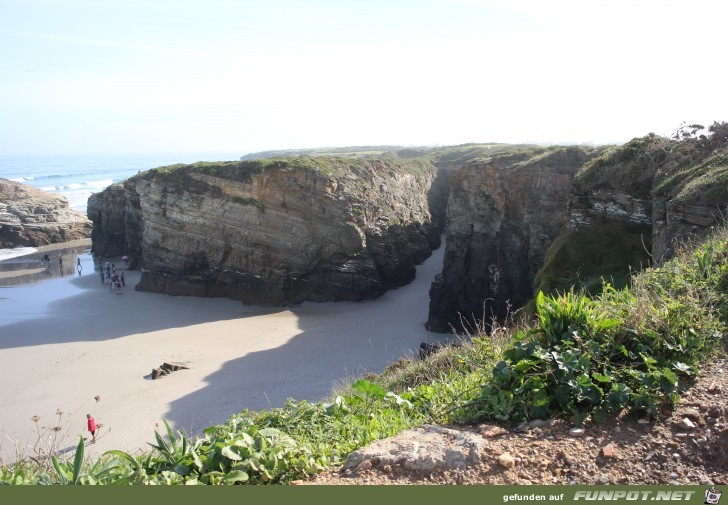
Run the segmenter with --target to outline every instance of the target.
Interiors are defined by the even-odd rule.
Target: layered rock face
[[[651,256],[655,263],[661,263],[673,256],[675,245],[699,237],[728,216],[728,202],[724,201],[712,202],[705,204],[689,199],[687,201],[679,197],[670,199],[633,196],[620,189],[594,188],[584,192],[577,191],[572,194],[570,204],[570,230],[580,230],[602,226],[611,223],[621,223],[629,225],[645,225],[651,228]]]
[[[55,243],[87,238],[91,235],[91,222],[81,213],[71,209],[65,197],[45,192],[31,186],[0,178],[0,248],[12,248],[17,246],[36,247]]]
[[[714,226],[728,218],[728,201],[723,202],[712,205],[696,205],[691,203],[672,200],[665,202],[657,200],[653,206],[652,256],[660,263],[673,255],[676,244],[698,237],[702,236]]]
[[[654,262],[660,263],[672,256],[676,245],[694,238],[700,238],[712,227],[728,217],[728,169],[725,164],[728,157],[728,140],[722,130],[728,129],[723,123],[711,138],[689,139],[677,142],[653,135],[634,139],[623,146],[606,153],[585,166],[576,177],[570,203],[570,229],[575,230],[596,227],[615,222],[630,225],[645,225],[651,228],[651,256]]]
[[[464,330],[475,321],[503,320],[509,307],[518,308],[534,297],[534,275],[539,274],[544,279],[555,272],[538,272],[546,257],[560,259],[552,262],[565,270],[556,274],[568,280],[583,273],[585,279],[606,272],[623,275],[652,261],[659,264],[673,255],[676,244],[701,237],[728,215],[728,123],[711,126],[712,136],[702,136],[674,141],[651,134],[618,147],[589,149],[575,148],[548,150],[542,155],[524,152],[472,162],[453,172],[448,207],[448,229],[443,272],[432,285],[428,327],[434,331]],[[593,272],[580,272],[582,264],[569,264],[571,258],[583,257],[589,253]],[[606,244],[598,243],[616,234],[620,240]],[[634,251],[637,247],[649,249],[649,254],[641,255]],[[595,238],[594,243],[584,244],[585,237]],[[598,264],[600,255],[604,257],[609,264]]]
[[[137,289],[180,295],[226,296],[252,304],[279,306],[307,301],[358,300],[374,297],[414,279],[415,265],[423,261],[439,243],[439,230],[428,201],[439,193],[433,185],[438,171],[431,163],[420,160],[371,160],[336,158],[291,158],[170,167],[146,172],[89,198],[88,214],[94,223],[93,247],[97,253],[105,255],[130,254],[133,266],[142,266],[142,277]]]
[[[447,332],[454,328],[459,330],[475,321],[488,320],[493,316],[499,319],[506,317],[510,306],[517,307],[531,299],[533,279],[543,262],[547,249],[567,224],[569,218],[568,205],[573,179],[577,171],[590,156],[590,150],[572,147],[545,151],[537,155],[518,154],[473,161],[452,173],[448,206],[448,224],[443,272],[432,285],[428,326],[431,330]]]

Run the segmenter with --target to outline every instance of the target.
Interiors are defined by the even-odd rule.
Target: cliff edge
[[[430,292],[430,311],[428,326],[432,331],[446,332],[493,317],[504,319],[510,308],[524,305],[532,296],[533,279],[543,263],[548,248],[568,223],[568,204],[574,177],[579,169],[596,151],[591,148],[540,148],[473,160],[451,174],[445,253],[443,271],[433,283]]]

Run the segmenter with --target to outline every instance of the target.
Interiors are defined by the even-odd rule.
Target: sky
[[[122,154],[223,151],[243,153],[267,149],[365,145],[450,145],[471,142],[618,143],[652,132],[668,136],[684,122],[707,124],[728,120],[727,5],[723,0],[660,1],[644,0],[307,0],[0,0],[0,154]]]

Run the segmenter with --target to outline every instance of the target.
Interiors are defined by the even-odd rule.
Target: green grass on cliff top
[[[175,164],[154,168],[132,177],[150,178],[157,174],[171,174],[197,170],[235,177],[257,173],[266,169],[278,169],[295,168],[309,170],[331,176],[344,176],[370,169],[373,165],[382,167],[389,171],[418,174],[431,171],[432,165],[456,168],[476,158],[491,157],[499,158],[516,156],[519,161],[548,153],[563,148],[559,146],[541,146],[532,144],[472,143],[452,146],[434,147],[375,146],[371,148],[330,148],[273,151],[251,154],[249,159],[240,161],[199,162],[191,164]]]
[[[690,205],[714,206],[723,210],[728,199],[728,123],[715,123],[708,128],[704,135],[686,134],[669,139],[652,134],[632,140],[622,146],[609,148],[602,154],[584,165],[575,178],[576,191],[603,189],[622,191],[639,198],[669,200]]]
[[[177,164],[154,168],[133,177],[150,178],[159,174],[167,176],[183,177],[191,171],[205,172],[221,177],[235,179],[245,178],[269,170],[279,170],[294,169],[305,170],[333,177],[342,177],[354,175],[363,176],[372,172],[393,174],[398,173],[407,173],[417,175],[434,172],[435,168],[428,159],[420,157],[404,159],[384,157],[378,158],[363,157],[300,156],[269,158],[241,161],[199,162],[192,164]]]
[[[520,327],[495,327],[489,335],[476,330],[458,347],[446,348],[423,361],[403,359],[378,374],[355,381],[323,404],[291,400],[285,407],[235,415],[224,424],[208,428],[202,438],[193,438],[167,428],[155,434],[152,449],[138,456],[110,450],[98,459],[83,460],[84,442],[79,442],[74,460],[38,458],[0,468],[0,484],[283,484],[341,464],[349,453],[375,440],[424,423],[495,422],[510,425],[536,418],[567,416],[577,423],[601,422],[625,412],[641,416],[660,416],[661,405],[676,403],[703,363],[726,353],[726,332],[728,325],[728,228],[724,227],[702,242],[682,248],[674,259],[659,268],[650,268],[633,278],[630,287],[620,290],[606,285],[599,296],[591,298],[569,291],[553,297],[538,295],[535,321]]]

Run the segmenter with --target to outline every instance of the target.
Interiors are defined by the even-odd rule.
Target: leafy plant
[[[690,376],[695,370],[683,361],[687,350],[689,358],[703,342],[693,329],[675,334],[677,346],[657,331],[645,329],[638,331],[626,327],[624,319],[610,316],[609,302],[632,300],[627,291],[619,292],[607,285],[604,296],[599,302],[571,292],[553,297],[537,295],[538,325],[530,330],[516,333],[512,347],[504,353],[504,359],[493,368],[492,377],[481,390],[481,416],[512,422],[545,417],[561,413],[570,414],[578,421],[592,416],[599,421],[628,409],[654,415],[660,402],[677,402],[679,376]],[[612,308],[611,312],[617,314],[624,311]]]

